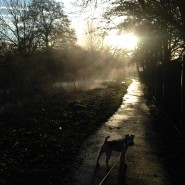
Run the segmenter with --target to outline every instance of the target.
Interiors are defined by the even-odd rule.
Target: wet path
[[[125,134],[135,134],[135,145],[130,147],[127,152],[126,158],[127,168],[125,182],[126,185],[169,185],[168,179],[167,175],[159,161],[157,155],[155,148],[155,135],[156,133],[152,131],[152,127],[150,123],[149,111],[144,97],[142,92],[141,85],[139,81],[134,80],[132,84],[128,87],[127,94],[123,98],[123,102],[121,106],[115,114],[92,136],[85,142],[80,155],[84,158],[83,163],[80,167],[79,171],[75,178],[76,180],[76,185],[98,185],[106,174],[105,158],[104,154],[100,161],[100,167],[97,169],[95,168],[96,164],[96,158],[101,145],[104,141],[104,139],[107,135],[111,135],[110,140],[123,138]],[[122,183],[118,183],[119,175],[119,163],[117,163],[104,184],[111,185],[124,184]],[[112,166],[115,162],[119,156],[119,153],[113,152],[110,161],[110,166]]]

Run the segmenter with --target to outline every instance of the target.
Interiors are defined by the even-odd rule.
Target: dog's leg
[[[125,155],[126,151],[124,149],[121,153],[120,158],[120,164],[122,167],[125,163]]]
[[[96,165],[99,166],[99,161],[101,157],[104,152],[103,148],[101,148],[98,155]]]
[[[106,152],[106,165],[107,169],[110,169],[109,165],[109,161],[112,153],[112,151],[108,151],[110,152]]]

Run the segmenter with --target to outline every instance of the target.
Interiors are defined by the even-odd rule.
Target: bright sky
[[[64,9],[67,14],[68,12],[68,16],[71,21],[72,26],[75,30],[78,38],[79,39],[83,36],[84,32],[85,22],[85,15],[82,13],[80,13],[80,8],[75,7],[73,4],[75,1],[76,0],[57,0],[55,1],[63,2],[64,4],[65,9]]]
[[[105,42],[109,45],[110,45],[114,47],[121,48],[127,48],[125,49],[131,50],[135,49],[137,45],[138,39],[133,33],[124,34],[120,35],[117,34],[115,30],[114,30],[110,32],[108,37],[105,38]]]
[[[64,3],[65,11],[68,15],[69,19],[71,20],[72,26],[76,31],[77,36],[78,40],[78,43],[81,44],[84,36],[85,34],[85,30],[86,24],[88,20],[93,17],[93,19],[95,15],[98,16],[98,11],[100,11],[101,13],[102,9],[101,8],[94,10],[89,10],[85,12],[86,11],[80,11],[80,8],[75,7],[72,3],[76,2],[74,1],[76,0],[58,0],[56,1],[61,1]],[[135,35],[131,33],[119,35],[116,34],[118,33],[114,30],[112,30],[109,35],[105,38],[105,43],[114,47],[120,48],[124,48],[132,50],[133,49],[136,47],[138,39]]]

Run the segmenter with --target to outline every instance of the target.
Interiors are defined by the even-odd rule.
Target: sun
[[[138,37],[132,33],[123,34],[121,35],[117,35],[117,34],[113,32],[111,33],[105,38],[105,42],[109,45],[115,47],[125,49],[132,50],[136,48],[138,41]]]
[[[135,49],[137,45],[138,41],[138,38],[132,33],[127,34],[118,36],[118,45],[123,48],[131,49]]]

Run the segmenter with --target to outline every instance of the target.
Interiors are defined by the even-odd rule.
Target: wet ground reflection
[[[140,101],[141,96],[143,96],[143,94],[140,88],[139,83],[137,80],[133,79],[133,83],[131,84],[127,90],[127,94],[123,97],[123,101],[121,106],[117,111],[109,120],[105,125],[111,128],[121,128],[119,127],[123,126],[123,122],[129,119],[133,116],[133,110],[134,108]]]
[[[96,169],[96,160],[100,147],[104,141],[106,136],[110,135],[110,140],[123,138],[127,134],[133,134],[136,136],[135,145],[127,151],[129,158],[126,159],[128,166],[126,174],[125,184],[130,185],[144,185],[142,184],[153,185],[157,184],[160,185],[167,185],[164,180],[163,170],[159,162],[156,157],[154,149],[151,147],[152,137],[154,137],[151,127],[149,123],[150,122],[149,113],[145,98],[143,97],[142,86],[140,82],[134,79],[133,82],[129,87],[126,94],[123,98],[122,104],[115,114],[93,135],[89,137],[89,138],[84,144],[80,155],[83,159],[83,163],[80,167],[79,171],[75,178],[76,180],[75,185],[98,185],[106,174],[105,156],[102,156],[100,163],[100,167]],[[119,162],[111,172],[108,177],[106,181],[106,185],[114,185],[123,184],[124,182],[120,182],[121,176],[120,175]],[[116,152],[112,154],[110,161],[111,167],[119,157],[121,155]],[[156,179],[153,174],[157,173],[161,174]]]

